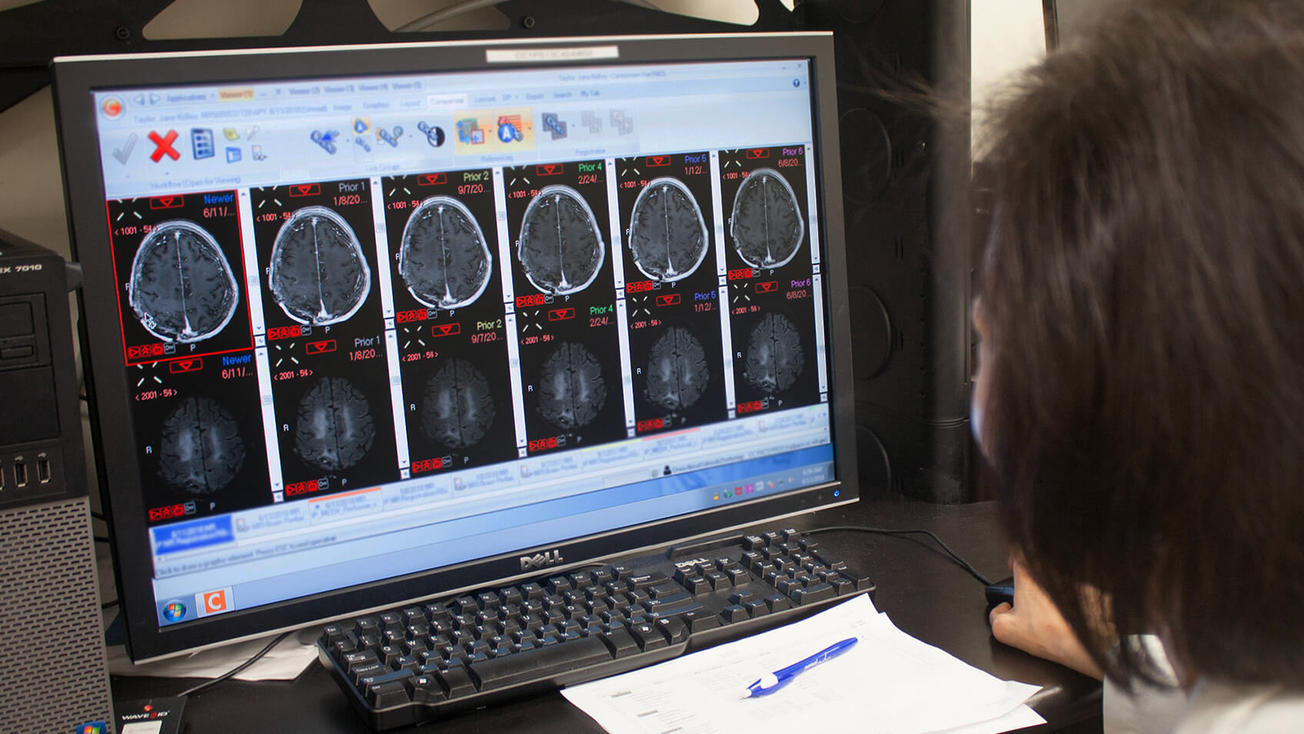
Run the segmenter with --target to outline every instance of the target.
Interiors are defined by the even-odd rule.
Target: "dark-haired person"
[[[976,435],[997,478],[1002,512],[1018,560],[1015,603],[991,614],[996,639],[1106,678],[1106,730],[1217,732],[1304,731],[1304,3],[1299,0],[1135,0],[1112,3],[1093,25],[1031,70],[992,115],[993,139],[984,156],[996,195],[991,228],[981,259],[976,321],[982,340],[974,404]],[[1133,707],[1130,724],[1111,717],[1111,705],[1122,701]]]

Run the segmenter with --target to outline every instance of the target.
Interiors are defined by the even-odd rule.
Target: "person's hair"
[[[1304,4],[1294,0],[1135,0],[1119,4],[1021,78],[992,111],[985,161],[994,199],[990,230],[979,259],[978,290],[988,338],[983,438],[1007,528],[1026,565],[1112,680],[1156,680],[1152,660],[1126,644],[1117,657],[1107,651],[1121,635],[1159,632],[1179,669],[1203,677],[1250,683],[1273,681],[1304,690]]]

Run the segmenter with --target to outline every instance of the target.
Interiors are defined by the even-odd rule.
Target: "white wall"
[[[983,121],[983,107],[1011,74],[1033,63],[1045,54],[1045,39],[1041,0],[971,0],[971,97],[974,106],[972,137],[976,146],[981,146]]]

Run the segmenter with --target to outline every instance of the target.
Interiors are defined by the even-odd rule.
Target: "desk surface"
[[[1046,687],[1031,703],[1051,724],[1040,729],[1099,730],[1099,683],[1067,669],[1032,657],[993,641],[986,623],[983,587],[924,537],[837,532],[821,535],[821,543],[872,575],[877,585],[875,604],[904,631],[998,677],[1038,684]],[[293,682],[247,683],[229,680],[190,697],[185,711],[189,734],[238,731],[247,734],[266,731],[369,732],[325,670],[316,664]],[[891,528],[925,528],[933,531],[985,575],[994,579],[1007,576],[1006,551],[998,528],[995,504],[939,505],[902,501],[873,501],[783,520],[782,526],[809,529],[834,525],[868,525]],[[558,732],[581,734],[603,730],[555,691],[462,715],[407,731],[451,731],[499,734],[504,731]],[[194,683],[186,680],[114,677],[114,697],[121,700],[173,695]]]

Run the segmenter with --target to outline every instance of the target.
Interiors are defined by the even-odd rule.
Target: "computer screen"
[[[75,252],[85,271],[82,324],[100,478],[109,508],[130,655],[142,660],[563,567],[857,498],[831,42],[827,34],[740,35],[469,42],[67,58],[54,63],[60,133]]]

